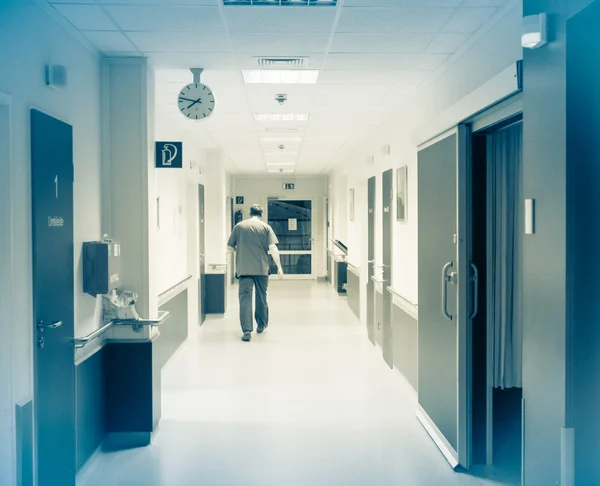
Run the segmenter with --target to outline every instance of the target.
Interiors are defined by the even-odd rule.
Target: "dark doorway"
[[[521,245],[523,205],[521,190],[522,130],[522,115],[518,114],[472,135],[472,260],[478,271],[477,313],[472,323],[472,414],[473,464],[490,466],[494,477],[506,484],[520,484],[522,439],[521,336],[520,292],[521,272]],[[474,467],[476,474],[480,468]]]

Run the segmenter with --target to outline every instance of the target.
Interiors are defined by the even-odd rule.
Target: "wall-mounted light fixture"
[[[523,21],[522,40],[521,38],[522,47],[532,49],[540,48],[547,43],[547,16],[544,12],[540,14],[528,16],[524,17]]]

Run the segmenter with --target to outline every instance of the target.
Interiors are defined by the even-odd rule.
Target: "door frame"
[[[1,261],[5,264],[1,267],[7,270],[3,275],[7,288],[0,287],[2,294],[5,298],[2,303],[2,322],[0,322],[0,354],[7,357],[7,367],[0,367],[0,382],[8,384],[7,409],[8,417],[7,422],[10,427],[10,437],[6,443],[0,445],[0,451],[8,454],[0,459],[0,467],[3,468],[10,484],[16,484],[16,426],[14,410],[13,357],[12,307],[13,263],[14,248],[13,213],[12,169],[13,153],[11,141],[13,137],[12,114],[12,97],[0,91],[0,108],[6,116],[7,124],[7,139],[0,142],[5,148],[6,166],[0,161],[0,178],[8,183],[8,191],[0,191],[0,204],[9,218],[5,221],[8,231],[3,232],[2,239],[4,239],[2,246],[7,248],[7,252],[2,251]],[[4,417],[0,417],[1,423],[4,424]]]
[[[471,307],[471,274],[470,270],[471,252],[470,230],[471,224],[470,210],[471,190],[470,126],[461,124],[418,146],[416,150],[421,151],[451,136],[457,136],[456,171],[457,217],[456,226],[457,230],[456,251],[457,272],[456,333],[457,367],[457,451],[452,447],[423,409],[419,407],[417,411],[417,417],[434,441],[451,466],[455,469],[459,465],[466,469],[471,467],[471,368],[471,320],[468,312]]]
[[[311,274],[304,275],[292,274],[284,274],[283,279],[286,280],[316,280],[317,276],[316,267],[316,256],[320,253],[316,251],[316,240],[314,231],[315,227],[314,215],[317,207],[316,205],[317,197],[308,197],[298,196],[294,197],[290,196],[269,196],[264,196],[265,205],[263,206],[265,213],[263,218],[268,224],[268,206],[269,200],[274,199],[281,201],[311,201],[311,251],[279,251],[280,255],[300,255],[304,254],[311,255]],[[277,275],[271,275],[269,279],[276,279]]]
[[[492,303],[489,297],[492,281],[491,272],[488,271],[486,285],[486,306],[485,310],[486,314],[486,334],[487,338],[486,361],[486,374],[487,378],[486,389],[486,465],[493,466],[493,416],[494,412],[493,403],[493,342],[491,329],[492,317]],[[501,103],[483,112],[468,122],[471,126],[472,135],[492,133],[501,128],[505,122],[523,115],[523,108],[522,93],[519,92]],[[491,195],[492,181],[492,174],[490,168],[489,152],[486,158],[487,170],[487,194],[488,202]],[[488,249],[491,240],[492,218],[488,208],[486,217],[487,225],[487,233]],[[491,268],[489,249],[486,257],[488,268]]]

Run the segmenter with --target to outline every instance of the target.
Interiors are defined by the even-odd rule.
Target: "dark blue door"
[[[200,325],[204,323],[206,319],[206,272],[205,267],[206,263],[205,246],[205,190],[204,185],[200,184],[198,186],[199,216],[199,246],[199,289]]]
[[[35,349],[34,398],[38,486],[74,486],[76,473],[75,376],[73,339],[74,335],[74,269],[73,216],[73,142],[71,126],[36,110],[31,110],[32,205],[34,344]]]

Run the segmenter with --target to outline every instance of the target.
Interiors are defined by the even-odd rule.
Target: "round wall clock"
[[[183,115],[190,119],[197,120],[204,119],[211,115],[215,107],[215,98],[211,89],[205,85],[199,82],[194,82],[189,84],[182,89],[178,97],[178,107]]]

